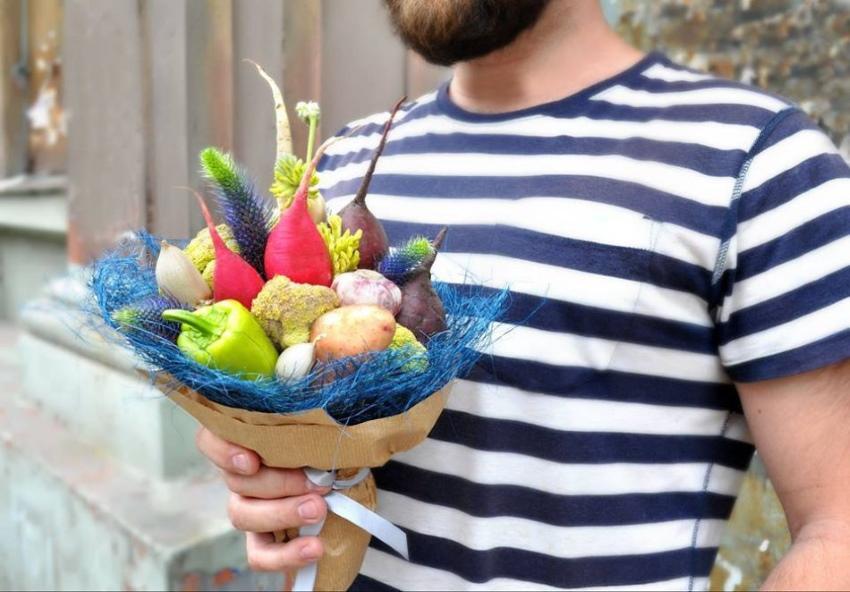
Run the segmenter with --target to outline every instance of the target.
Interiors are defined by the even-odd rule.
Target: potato
[[[385,309],[375,305],[348,305],[333,310],[319,317],[312,325],[311,339],[315,344],[316,359],[320,361],[328,361],[370,352],[385,350],[391,342],[396,328],[396,322],[392,314]]]

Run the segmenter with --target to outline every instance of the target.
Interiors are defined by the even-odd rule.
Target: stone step
[[[13,365],[14,341],[7,330],[0,330],[0,539],[0,589],[107,590],[254,590],[281,589],[282,579],[278,574],[254,574],[245,568],[243,535],[233,530],[225,515],[227,492],[213,470],[196,471],[189,477],[167,480],[153,478],[145,472],[124,465],[102,449],[84,442],[72,428],[38,407],[33,397],[22,397],[20,376]]]
[[[23,392],[43,409],[57,418],[79,437],[104,453],[155,478],[174,479],[195,471],[206,465],[194,447],[195,421],[172,403],[141,374],[134,359],[104,328],[96,325],[91,316],[82,312],[79,296],[68,296],[80,287],[73,279],[54,283],[48,294],[31,302],[22,312],[21,321],[24,330],[16,347],[22,358]],[[63,292],[62,300],[54,292]]]

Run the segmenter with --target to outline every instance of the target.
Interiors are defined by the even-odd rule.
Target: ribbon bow
[[[305,472],[308,479],[317,486],[331,487],[332,491],[324,497],[329,511],[334,513],[366,531],[386,544],[407,560],[408,554],[407,536],[403,531],[390,522],[364,506],[339,492],[357,485],[369,475],[371,469],[365,468],[361,469],[351,479],[337,480],[335,471],[324,471],[306,467]],[[317,563],[312,563],[298,571],[293,587],[293,592],[309,592],[313,590],[317,572]],[[318,523],[300,527],[299,536],[318,536],[324,525],[324,519]]]

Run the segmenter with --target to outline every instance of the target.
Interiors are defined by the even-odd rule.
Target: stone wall
[[[624,37],[644,50],[659,49],[678,62],[722,76],[754,84],[792,99],[828,132],[850,161],[850,0],[613,0],[606,3],[606,11]],[[760,461],[756,458],[748,474],[712,575],[711,590],[755,590],[788,547],[790,541],[783,512]]]
[[[676,61],[726,77],[758,85],[794,100],[829,132],[846,156],[850,157],[850,0],[657,0],[650,2],[639,0],[621,0],[612,4],[613,17],[621,34],[634,44],[645,49],[661,49]]]

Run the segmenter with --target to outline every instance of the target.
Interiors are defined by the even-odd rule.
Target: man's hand
[[[263,466],[256,453],[225,441],[201,427],[196,438],[198,449],[223,471],[223,477],[231,493],[228,510],[230,520],[237,529],[245,531],[247,536],[247,555],[250,568],[259,571],[289,571],[316,561],[323,555],[322,542],[316,537],[301,537],[286,543],[275,543],[272,532],[319,522],[326,515],[327,507],[322,495],[329,489],[315,487],[300,470],[275,469]]]

